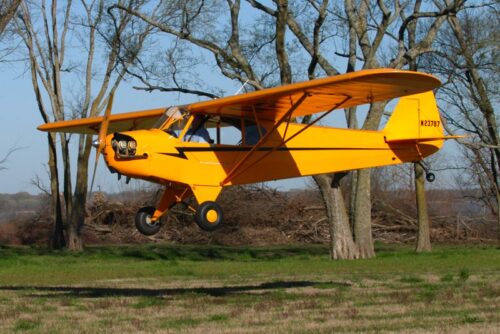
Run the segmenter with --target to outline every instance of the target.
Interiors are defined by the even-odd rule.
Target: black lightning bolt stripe
[[[188,159],[184,152],[246,152],[250,151],[253,147],[244,147],[238,146],[240,147],[176,147],[177,153],[168,153],[158,152],[159,154],[171,156],[184,159]],[[277,148],[273,147],[260,147],[255,150],[258,151],[270,151],[274,150],[282,152],[295,151],[317,151],[340,150],[390,150],[387,148],[359,148],[337,147],[332,148],[318,147],[281,147]]]

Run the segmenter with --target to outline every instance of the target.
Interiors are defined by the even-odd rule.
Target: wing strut
[[[318,122],[329,114],[334,110],[338,109],[343,104],[352,98],[351,96],[347,96],[340,102],[335,105],[329,110],[319,117],[298,131],[290,137],[286,138],[286,130],[282,142],[274,147],[269,151],[268,151],[258,159],[243,169],[240,169],[243,163],[247,161],[251,154],[257,150],[262,145],[272,132],[276,130],[287,117],[287,126],[291,120],[291,115],[296,108],[304,101],[308,94],[304,93],[301,97],[290,109],[287,113],[283,115],[270,131],[267,132],[265,136],[260,139],[258,143],[254,145],[250,151],[241,159],[238,162],[228,174],[224,180],[220,183],[222,187],[227,184],[230,180],[244,172],[249,168],[257,163],[279,148],[283,146],[288,142]]]

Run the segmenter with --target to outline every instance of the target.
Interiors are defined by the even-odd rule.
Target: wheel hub
[[[152,216],[150,216],[148,215],[145,219],[146,224],[149,225],[153,226],[157,224],[157,221],[152,222],[154,221],[152,221]]]
[[[218,213],[213,208],[206,213],[206,217],[207,221],[211,223],[215,223],[217,221],[218,217]]]

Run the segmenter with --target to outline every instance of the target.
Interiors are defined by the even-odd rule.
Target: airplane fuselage
[[[185,142],[166,132],[158,129],[130,131],[121,133],[135,139],[137,143],[136,158],[128,158],[118,157],[111,144],[113,135],[108,135],[104,155],[109,167],[126,176],[143,179],[163,184],[172,182],[195,186],[217,186],[245,184],[280,179],[390,165],[406,162],[418,161],[435,152],[442,146],[443,140],[437,140],[419,144],[408,142],[394,144],[386,143],[384,131],[370,131],[343,129],[319,126],[312,126],[281,146],[284,137],[289,138],[306,126],[292,123],[280,125],[274,133],[261,145],[255,148],[249,145],[232,145]],[[235,166],[253,149],[251,155],[234,171]]]

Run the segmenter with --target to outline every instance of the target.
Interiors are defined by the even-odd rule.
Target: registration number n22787
[[[440,125],[440,121],[438,120],[421,120],[420,122],[420,126],[429,127],[439,127]]]

